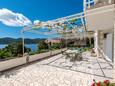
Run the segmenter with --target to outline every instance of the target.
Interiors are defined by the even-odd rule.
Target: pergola
[[[93,33],[91,32],[86,31],[85,20],[84,13],[82,13],[84,12],[72,15],[65,17],[52,20],[51,20],[44,22],[38,20],[31,25],[29,25],[23,28],[22,32],[21,30],[22,35],[23,49],[23,56],[24,54],[24,32],[29,32],[37,34],[41,34],[43,35],[50,36],[59,37],[60,39],[62,38],[66,39],[66,45],[67,43],[67,39],[75,38],[79,38],[83,37],[81,38],[88,37],[93,37]]]

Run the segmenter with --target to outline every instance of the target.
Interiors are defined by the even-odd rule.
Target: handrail
[[[89,9],[96,8],[108,5],[115,4],[115,0],[102,1],[99,0],[96,4],[94,0],[87,0],[89,1],[84,0],[84,10]]]

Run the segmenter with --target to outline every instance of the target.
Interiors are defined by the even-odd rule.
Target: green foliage
[[[38,53],[42,53],[50,51],[47,49],[42,49],[38,51]]]
[[[37,50],[36,52],[29,52],[29,55],[33,55],[38,54]]]
[[[40,53],[48,51],[48,43],[47,43],[44,41],[40,41],[38,45],[38,53]]]
[[[0,59],[5,59],[12,56],[12,53],[10,52],[5,51],[7,50],[2,50],[4,51],[0,51]]]
[[[0,59],[5,59],[13,57],[18,57],[22,56],[22,51],[23,53],[22,47],[22,43],[12,43],[10,44],[1,50],[0,51]],[[24,51],[27,52],[31,51],[31,49],[24,47]]]
[[[60,49],[61,43],[53,43],[51,46],[52,49]]]
[[[39,50],[44,49],[48,49],[48,44],[44,41],[40,41],[38,47]]]
[[[40,43],[39,41],[38,48],[38,53],[48,52],[50,50],[60,49],[60,48],[62,44],[60,43],[46,43],[45,41],[41,41]]]

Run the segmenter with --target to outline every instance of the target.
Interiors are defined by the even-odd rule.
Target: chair
[[[78,53],[78,54],[75,58],[75,60],[80,61],[82,61],[83,57],[82,59],[82,53]]]

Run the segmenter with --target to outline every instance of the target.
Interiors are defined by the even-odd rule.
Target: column
[[[98,57],[99,57],[99,53],[98,48],[99,47],[98,44],[98,33],[100,32],[96,31],[95,30],[94,37],[94,44],[95,52],[97,56]]]
[[[115,82],[115,18],[114,20],[114,38],[113,45],[114,43],[113,47],[114,45],[113,52],[113,61],[114,69],[113,74],[114,72],[113,82]]]

